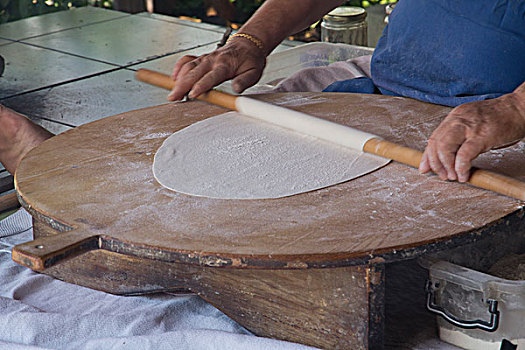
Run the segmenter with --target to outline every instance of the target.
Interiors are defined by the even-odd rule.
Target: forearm
[[[523,82],[513,93],[517,94],[518,95],[523,99],[525,98],[525,82]]]
[[[525,126],[525,82],[524,82],[510,95],[512,95],[513,101],[515,105],[517,110],[523,119],[523,120]]]
[[[227,44],[210,53],[198,57],[189,55],[182,57],[175,66],[171,78],[177,80],[168,100],[181,100],[187,93],[190,98],[194,98],[227,80],[232,79],[232,87],[235,92],[240,93],[257,82],[260,78],[265,65],[266,56],[289,35],[299,31],[320,18],[332,9],[344,2],[340,0],[266,0],[264,3],[239,31],[243,36],[233,36]]]
[[[345,2],[340,0],[266,0],[264,3],[248,21],[241,28],[239,32],[255,36],[263,42],[264,48],[264,54],[267,55],[288,36],[304,29],[319,19],[332,9]]]
[[[500,116],[501,120],[506,120],[502,117],[508,117],[505,119],[510,119],[514,120],[513,132],[518,132],[516,140],[509,140],[508,144],[501,145],[493,148],[499,148],[508,146],[521,139],[525,141],[525,81],[511,93],[503,95],[493,100],[487,100],[488,103],[493,102],[493,114]]]

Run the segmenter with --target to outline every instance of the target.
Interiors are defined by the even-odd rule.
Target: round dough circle
[[[155,155],[153,167],[154,176],[161,185],[169,189],[189,195],[228,199],[264,199],[284,197],[319,189],[346,181],[377,169],[387,164],[389,160],[349,149],[314,137],[298,133],[272,124],[259,121],[235,112],[230,112],[203,120],[176,132],[166,139]]]

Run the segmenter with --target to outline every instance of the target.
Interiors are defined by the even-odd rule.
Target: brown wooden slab
[[[509,220],[523,214],[523,202],[457,183],[442,182],[434,176],[419,175],[417,170],[393,163],[377,171],[357,179],[321,190],[275,200],[227,200],[200,198],[176,193],[163,188],[153,178],[151,167],[155,152],[170,134],[195,122],[223,112],[220,108],[195,101],[165,105],[126,113],[87,124],[50,139],[29,153],[16,173],[16,185],[22,203],[32,214],[61,231],[81,229],[83,241],[87,232],[98,239],[98,248],[142,258],[214,267],[257,268],[285,268],[330,267],[363,264],[379,256],[388,261],[439,248],[441,244],[456,245],[477,239],[479,232],[505,217]],[[349,94],[294,93],[266,95],[259,98],[373,133],[391,141],[422,150],[429,135],[450,109],[399,97]],[[477,165],[525,180],[525,151],[523,142],[507,150],[491,152],[480,159]]]
[[[11,175],[5,170],[0,170],[0,194],[14,189],[14,177]]]
[[[46,269],[45,273],[59,279],[91,288],[116,294],[133,295],[159,292],[184,293],[194,293],[209,302],[246,328],[257,335],[301,343],[326,349],[377,349],[382,347],[384,314],[384,265],[302,269],[231,269],[208,267],[186,264],[170,263],[149,259],[144,259],[100,249],[91,251]],[[40,237],[58,237],[63,235],[35,220],[34,231]]]
[[[393,163],[375,172],[349,182],[313,192],[275,200],[221,200],[187,196],[164,189],[153,178],[151,168],[154,154],[165,138],[175,131],[225,110],[198,101],[161,106],[122,114],[82,126],[46,141],[24,159],[16,175],[16,182],[21,203],[35,216],[35,241],[16,247],[12,253],[16,261],[65,281],[117,294],[147,293],[160,291],[191,292],[201,296],[257,335],[273,337],[323,348],[346,349],[381,349],[383,345],[385,281],[385,263],[483,239],[523,228],[524,203],[468,186],[440,181],[434,176],[422,176],[414,169]],[[450,109],[401,98],[384,96],[310,93],[266,95],[260,98],[377,134],[388,140],[422,150],[429,135]],[[503,151],[492,152],[478,160],[479,166],[525,179],[525,153],[522,144]]]
[[[5,211],[13,210],[19,207],[20,205],[17,198],[16,193],[12,192],[14,193],[4,194],[0,194],[0,213],[2,213]]]

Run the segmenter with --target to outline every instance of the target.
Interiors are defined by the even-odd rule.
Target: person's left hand
[[[459,106],[453,109],[432,134],[423,155],[419,169],[421,173],[434,172],[443,180],[457,180],[464,183],[469,179],[472,160],[480,154],[489,150],[509,146],[525,138],[525,113],[523,96],[516,93],[511,93],[495,99],[468,103]]]

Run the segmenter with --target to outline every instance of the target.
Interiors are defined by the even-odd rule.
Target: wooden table
[[[524,230],[522,202],[461,184],[440,181],[434,176],[422,176],[414,169],[394,163],[363,177],[324,189],[276,200],[225,200],[194,197],[172,192],[160,186],[153,177],[151,167],[154,153],[168,135],[197,121],[224,112],[221,108],[195,101],[161,106],[125,113],[84,125],[50,139],[29,153],[17,170],[16,183],[21,202],[35,218],[35,240],[14,249],[15,261],[66,281],[117,294],[127,294],[162,291],[190,291],[199,295],[256,334],[327,348],[381,348],[383,344],[385,266],[394,262],[474,242],[512,228]],[[303,93],[264,95],[259,98],[370,132],[406,146],[423,150],[425,141],[449,108],[397,97],[366,95]],[[478,165],[525,180],[525,152],[521,143],[509,149],[491,152],[478,159]]]

